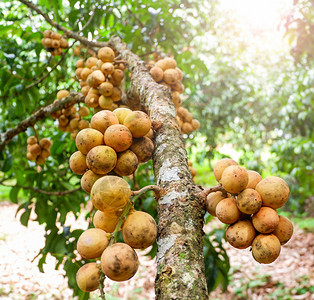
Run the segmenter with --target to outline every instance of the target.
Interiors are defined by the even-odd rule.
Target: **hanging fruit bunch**
[[[44,33],[44,37],[41,41],[43,46],[47,49],[46,50],[50,52],[52,56],[58,56],[62,54],[64,49],[68,48],[69,46],[67,41],[63,36],[58,33],[51,30],[46,30]]]
[[[56,112],[51,115],[53,119],[58,119],[58,129],[64,132],[71,132],[71,137],[75,140],[77,133],[81,130],[90,127],[89,121],[82,118],[89,115],[89,109],[84,106],[78,106],[78,110],[74,104],[69,104],[68,106]],[[53,102],[56,103],[61,99],[68,96],[69,92],[66,90],[60,90],[57,94],[57,99]]]
[[[27,140],[27,159],[31,161],[35,161],[37,165],[43,165],[46,161],[47,159],[50,155],[50,148],[52,144],[52,143],[49,139],[45,138],[42,139],[38,141],[37,137],[33,136],[29,136]]]
[[[214,175],[217,181],[221,184],[224,191],[219,191],[211,193],[207,196],[206,205],[206,209],[211,215],[215,216],[222,222],[226,224],[230,224],[226,232],[227,241],[234,247],[240,249],[244,249],[251,246],[253,258],[258,262],[268,264],[276,260],[280,254],[281,246],[289,241],[293,233],[293,226],[289,219],[283,216],[278,215],[276,210],[284,205],[288,199],[289,193],[289,188],[286,182],[281,178],[274,176],[263,179],[258,172],[251,170],[247,170],[243,167],[239,166],[237,162],[231,159],[226,158],[217,162],[214,168]]]
[[[80,81],[81,91],[85,98],[86,105],[97,110],[104,109],[112,111],[121,105],[122,92],[120,85],[124,78],[124,74],[125,66],[123,62],[116,61],[116,56],[114,51],[109,47],[104,47],[99,49],[97,57],[90,57],[85,61],[81,59],[77,61],[76,75]]]
[[[196,130],[200,128],[200,123],[198,120],[194,119],[192,114],[187,109],[182,107],[182,100],[181,95],[184,91],[184,85],[182,84],[183,74],[181,70],[177,67],[177,63],[175,59],[168,57],[156,61],[150,61],[148,64],[152,78],[158,83],[167,87],[170,88],[173,103],[177,112],[177,119],[181,128],[181,132],[186,134]]]

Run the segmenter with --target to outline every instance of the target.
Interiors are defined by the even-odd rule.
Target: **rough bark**
[[[57,111],[71,104],[82,102],[84,102],[85,97],[80,93],[75,92],[71,92],[68,96],[55,103],[49,105],[41,108],[26,119],[20,122],[17,126],[6,131],[7,132],[0,133],[0,151],[2,151],[12,138],[18,134],[24,131],[29,127],[33,126],[35,123]]]
[[[156,132],[155,139],[155,148],[153,159],[155,177],[158,185],[165,189],[167,194],[159,199],[158,206],[159,217],[157,245],[158,244],[157,262],[156,299],[207,299],[208,297],[204,272],[203,250],[202,241],[203,236],[204,198],[199,187],[194,184],[187,163],[187,155],[176,117],[175,107],[172,103],[169,89],[154,82],[144,64],[139,57],[132,53],[119,38],[113,38],[110,42],[120,54],[122,59],[127,61],[132,74],[130,94],[135,98],[140,99],[141,103],[149,114]]]

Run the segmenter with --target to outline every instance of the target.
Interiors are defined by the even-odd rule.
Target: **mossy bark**
[[[130,96],[135,99],[139,99],[141,104],[149,114],[156,132],[155,139],[155,150],[153,156],[153,162],[156,181],[167,193],[158,200],[159,222],[158,227],[158,239],[156,291],[156,299],[208,299],[206,284],[202,241],[203,236],[204,198],[200,193],[202,189],[193,183],[187,162],[187,155],[179,126],[175,118],[176,114],[169,89],[154,82],[143,62],[127,48],[125,44],[121,42],[119,38],[112,38],[111,43],[120,54],[122,59],[126,60],[132,74]]]

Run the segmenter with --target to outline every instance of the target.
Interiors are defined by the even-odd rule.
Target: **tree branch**
[[[194,184],[187,163],[187,155],[180,131],[180,127],[176,119],[176,114],[169,89],[154,82],[143,61],[130,50],[117,36],[109,40],[109,45],[116,49],[120,54],[122,59],[126,60],[132,73],[130,91],[131,97],[140,102],[149,114],[156,133],[154,142],[155,148],[153,155],[153,167],[157,184],[165,190],[165,194],[158,200],[158,208],[159,218],[157,243],[158,247],[157,258],[156,299],[208,299],[202,243],[204,233],[202,229],[204,221],[204,198],[200,194],[202,190]]]
[[[39,189],[35,187],[22,186],[18,185],[9,185],[2,183],[0,183],[2,185],[8,187],[16,187],[28,190],[36,191],[35,192],[47,195],[60,196],[61,196],[73,193],[81,190],[81,187],[72,190],[60,191],[48,191]]]
[[[63,108],[75,103],[84,102],[85,97],[80,93],[75,92],[71,92],[68,96],[55,103],[46,106],[41,108],[26,119],[20,122],[17,126],[6,131],[7,132],[0,133],[0,151],[2,151],[12,138],[18,134],[25,131],[29,127],[33,126],[37,122],[41,120],[55,112]]]
[[[31,9],[36,11],[38,14],[42,15],[45,20],[52,26],[63,32],[69,37],[79,41],[83,44],[88,46],[95,47],[104,47],[108,45],[108,43],[104,42],[96,42],[90,41],[86,38],[62,26],[50,19],[48,15],[46,14],[41,10],[34,4],[26,0],[17,0],[24,4]]]

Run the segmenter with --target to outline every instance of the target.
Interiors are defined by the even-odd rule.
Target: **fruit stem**
[[[220,191],[224,193],[227,193],[223,187],[222,186],[220,182],[218,185],[208,188],[206,188],[200,193],[203,198],[204,196],[204,198],[211,193],[215,192]]]
[[[104,300],[106,300],[106,298],[104,290],[104,281],[106,276],[105,275],[102,271],[100,267],[99,271],[100,275],[99,282],[100,298]]]
[[[139,196],[144,193],[150,190],[155,191],[153,192],[157,195],[155,196],[159,196],[164,192],[163,188],[160,187],[156,185],[148,185],[137,191],[132,191],[132,195],[136,197]]]

